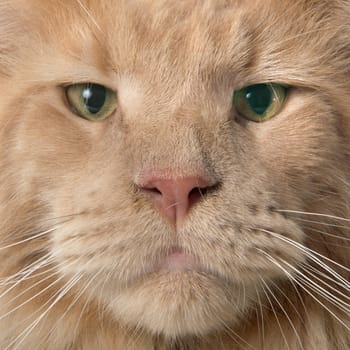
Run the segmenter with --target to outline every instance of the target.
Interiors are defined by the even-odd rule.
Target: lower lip
[[[183,271],[198,270],[198,267],[193,256],[192,255],[181,252],[173,252],[166,256],[161,262],[159,266],[159,270],[163,272],[174,272],[179,271],[179,272]]]

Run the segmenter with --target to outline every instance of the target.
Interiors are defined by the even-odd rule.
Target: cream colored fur
[[[346,350],[350,348],[349,279],[350,239],[350,2],[338,0],[248,0],[0,0],[0,283],[0,349],[33,350],[213,349],[218,350]],[[135,190],[134,183],[149,170],[168,169],[171,174],[183,177],[204,172],[221,185],[213,192],[208,192],[191,210],[184,224],[177,230],[171,227],[142,192]],[[291,87],[286,103],[278,115],[264,123],[250,123],[237,115],[232,105],[233,92],[245,86],[265,82],[283,83]],[[89,122],[72,113],[65,98],[64,86],[80,82],[95,82],[115,90],[118,95],[117,111],[102,122]],[[163,252],[175,245],[194,256],[200,268],[194,271],[162,273],[155,268]]]

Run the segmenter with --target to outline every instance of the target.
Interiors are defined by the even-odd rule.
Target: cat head
[[[344,265],[348,264],[345,242],[338,236],[349,237],[339,226],[348,213],[350,164],[349,159],[350,114],[349,53],[349,7],[345,1],[296,1],[258,1],[246,3],[239,1],[22,1],[1,3],[0,85],[2,93],[0,119],[0,230],[4,248],[1,252],[2,276],[14,274],[31,266],[42,269],[45,277],[54,271],[57,282],[47,288],[53,296],[64,284],[67,293],[99,302],[115,319],[126,325],[173,337],[190,334],[201,335],[241,320],[273,284],[292,279],[313,263],[320,272],[319,254]],[[338,224],[332,236],[326,233],[330,224]]]

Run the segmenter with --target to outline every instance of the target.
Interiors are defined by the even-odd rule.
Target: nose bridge
[[[140,146],[142,157],[140,167],[150,169],[177,169],[179,176],[186,176],[199,168],[204,168],[204,162],[200,134],[200,130],[192,121],[191,123],[184,121],[178,120],[178,122],[173,121],[169,122],[164,121],[148,129],[144,135],[148,140],[144,143],[149,147],[144,147]]]
[[[180,79],[175,66],[173,68],[166,66],[168,68],[165,73],[172,79],[160,79],[159,75],[153,75],[149,77],[147,88],[144,93],[143,104],[143,114],[135,120],[137,128],[141,129],[140,147],[139,148],[142,154],[142,163],[147,164],[151,167],[157,167],[161,166],[162,168],[191,166],[201,162],[201,133],[203,129],[202,111],[203,105],[200,100],[202,95],[201,93],[202,85],[200,81],[192,75],[181,75]]]

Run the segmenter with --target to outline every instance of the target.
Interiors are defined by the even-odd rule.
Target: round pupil
[[[246,88],[246,92],[245,97],[251,109],[256,113],[260,115],[263,115],[266,111],[270,105],[272,100],[272,92],[269,86],[264,84],[259,84],[261,85],[256,85]]]
[[[90,84],[85,87],[82,92],[82,97],[85,105],[88,110],[91,114],[95,114],[99,112],[102,108],[105,102],[106,98],[106,90],[103,86],[95,84]]]

